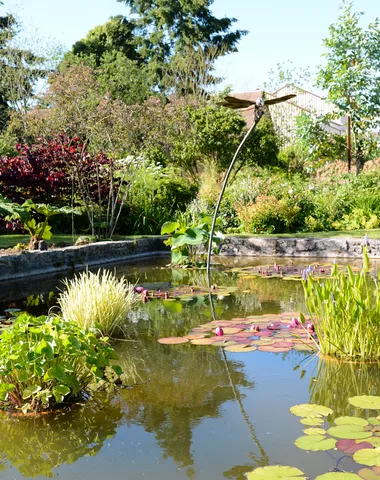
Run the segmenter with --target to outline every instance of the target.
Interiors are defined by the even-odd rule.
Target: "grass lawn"
[[[0,235],[0,249],[11,248],[15,246],[19,243],[27,244],[30,239],[30,235]],[[73,244],[72,235],[53,235],[52,239],[48,242],[49,244],[54,243],[65,243],[69,245]]]

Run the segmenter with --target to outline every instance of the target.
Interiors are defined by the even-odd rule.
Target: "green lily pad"
[[[379,426],[380,424],[380,420],[378,418],[374,417],[371,417],[367,419],[369,424],[370,424],[374,426]]]
[[[380,480],[380,475],[379,475],[373,470],[368,468],[364,468],[360,470],[359,470],[358,474],[361,479],[366,480]]]
[[[319,426],[323,425],[324,421],[321,417],[307,417],[300,420],[301,423],[308,426]]]
[[[370,443],[371,444],[375,447],[380,447],[380,437],[371,437],[367,439],[366,438],[366,442]]]
[[[335,424],[339,426],[344,425],[367,426],[369,422],[363,418],[357,417],[343,416],[335,419]]]
[[[290,408],[290,412],[294,415],[302,417],[320,417],[327,416],[334,412],[329,408],[321,405],[309,404],[300,404]]]
[[[321,428],[309,428],[302,431],[307,435],[326,435],[327,431]]]
[[[367,438],[372,436],[372,431],[364,431],[363,427],[356,425],[339,425],[341,426],[332,427],[327,431],[330,435],[338,438],[347,439],[362,439]]]
[[[317,477],[316,478],[315,480],[360,480],[360,477],[356,474],[351,473],[347,472],[331,472],[324,474]]]
[[[264,467],[260,467],[256,469],[252,472],[246,474],[248,480],[275,480],[279,479],[288,480],[306,480],[304,473],[300,470],[294,467],[286,466],[268,466]]]
[[[294,444],[299,448],[303,450],[314,451],[325,451],[329,450],[334,449],[336,442],[335,438],[327,438],[323,435],[308,435],[297,438]]]
[[[348,400],[350,404],[354,406],[359,408],[366,409],[380,410],[380,396],[368,396],[362,395],[364,396],[360,396],[350,397]]]
[[[380,467],[380,447],[373,449],[365,449],[357,451],[353,456],[354,461],[361,464],[369,466],[373,466]]]

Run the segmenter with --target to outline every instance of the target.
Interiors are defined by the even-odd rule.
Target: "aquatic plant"
[[[69,280],[65,280],[64,284],[66,288],[60,295],[58,299],[58,303],[61,310],[63,319],[67,321],[74,321],[82,328],[86,330],[93,329],[98,329],[105,335],[114,335],[115,332],[122,332],[123,328],[127,319],[128,312],[137,300],[134,291],[134,285],[129,283],[124,277],[118,279],[112,272],[99,270],[96,274],[87,271],[80,274]]]
[[[161,231],[161,235],[171,235],[164,243],[171,247],[172,265],[193,266],[196,258],[197,247],[209,241],[212,217],[201,213],[198,224],[184,227],[177,222],[167,222],[162,225]],[[213,241],[214,253],[218,254],[218,247],[224,237],[220,232],[216,232],[213,236]],[[217,218],[217,226],[221,226],[222,220]]]
[[[307,280],[303,282],[306,304],[320,342],[319,347],[321,354],[336,357],[364,361],[372,361],[380,358],[380,291],[378,282],[368,275],[369,261],[365,246],[363,252],[364,261],[362,270],[356,275],[348,265],[345,273],[338,272],[336,264],[332,269],[331,277],[322,282],[309,275]]]
[[[39,411],[54,408],[56,405],[85,398],[88,394],[109,382],[106,376],[106,369],[111,366],[111,360],[117,356],[104,337],[97,338],[93,333],[83,330],[74,322],[63,321],[60,317],[53,317],[43,316],[36,318],[26,314],[21,314],[15,321],[12,327],[3,330],[0,345],[0,405],[6,409],[20,409],[24,412],[30,410]],[[112,370],[118,375],[122,374],[121,367],[114,365]]]

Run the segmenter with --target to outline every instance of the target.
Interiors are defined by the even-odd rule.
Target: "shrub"
[[[123,277],[119,279],[114,276],[110,271],[99,271],[95,274],[90,272],[84,272],[78,275],[73,279],[64,281],[66,290],[59,295],[58,302],[62,312],[63,319],[70,322],[74,321],[82,328],[86,330],[95,329],[99,329],[104,335],[112,335],[117,331],[122,331],[124,325],[126,321],[128,313],[131,307],[135,302],[134,286],[126,281]]]
[[[308,280],[303,282],[306,304],[318,335],[320,352],[324,355],[364,361],[379,360],[380,356],[380,289],[378,283],[368,275],[368,256],[364,250],[364,266],[358,274],[354,274],[351,268],[347,266],[347,275],[343,272],[337,273],[336,264],[330,277],[323,282],[308,275]]]
[[[48,317],[44,316],[36,318],[27,314],[23,314],[16,319],[12,327],[2,332],[0,346],[0,404],[6,408],[20,408],[24,412],[31,410],[39,411],[53,408],[58,404],[81,399],[104,384],[106,368],[111,365],[111,359],[116,357],[113,350],[107,343],[106,338],[98,338],[92,333],[83,330],[74,322],[63,321],[60,317]],[[120,367],[114,366],[115,372],[121,374]]]
[[[293,204],[290,199],[284,198],[280,200],[273,196],[263,195],[259,195],[256,199],[256,203],[245,205],[241,204],[236,207],[237,214],[243,225],[245,231],[255,233],[277,233],[286,232],[290,230],[294,224],[297,216],[300,211],[299,207]]]

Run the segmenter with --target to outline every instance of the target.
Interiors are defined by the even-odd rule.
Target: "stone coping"
[[[16,255],[8,255],[0,256],[0,281],[74,270],[97,265],[116,263],[129,259],[154,256],[163,254],[170,255],[170,248],[163,244],[164,237],[157,236],[131,240],[99,242],[87,245],[59,248],[46,251],[26,251]],[[348,237],[329,238],[251,237],[229,236],[224,241],[219,254],[225,256],[266,257],[307,257],[355,259],[361,258],[363,239]],[[371,259],[380,259],[380,240],[369,240],[368,252]]]

